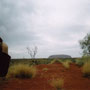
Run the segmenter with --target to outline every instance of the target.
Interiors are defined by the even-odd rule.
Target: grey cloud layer
[[[10,45],[12,43],[16,44],[14,43],[19,42],[23,42],[25,39],[25,41],[27,40],[31,40],[31,42],[34,38],[38,38],[35,36],[35,32],[34,34],[33,29],[30,23],[29,25],[29,27],[28,27],[26,22],[27,18],[28,17],[24,16],[25,14],[30,13],[29,16],[31,13],[29,12],[33,12],[32,11],[30,7],[32,6],[28,7],[27,6],[24,2],[26,1],[23,2],[19,0],[17,0],[17,3],[16,1],[8,0],[3,0],[3,1],[1,0],[0,3],[0,35],[4,40],[6,42]],[[31,23],[32,21],[29,22]]]
[[[28,46],[37,45],[39,49],[38,48],[38,53],[37,57],[47,57],[52,54],[59,54],[63,53],[72,55],[73,56],[81,56],[80,53],[81,51],[78,42],[81,39],[89,32],[90,32],[89,27],[90,29],[90,1],[88,0],[0,0],[0,35],[9,46],[9,51],[10,55],[14,58],[17,57],[21,57],[25,56],[26,57],[30,57],[25,53],[27,53],[26,48]]]

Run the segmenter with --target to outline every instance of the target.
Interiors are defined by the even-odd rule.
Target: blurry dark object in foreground
[[[10,60],[10,56],[9,55],[4,53],[0,53],[0,77],[2,77],[6,76],[6,75],[8,71]]]
[[[4,43],[3,42],[3,41],[0,37],[0,77],[5,77],[8,71],[10,60],[11,58],[8,54],[8,46]]]

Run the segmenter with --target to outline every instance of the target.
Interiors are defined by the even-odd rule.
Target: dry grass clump
[[[59,63],[63,62],[61,61],[63,60],[55,59],[51,61],[50,64]]]
[[[48,68],[43,68],[43,71],[48,71]]]
[[[90,61],[86,62],[83,66],[82,71],[84,76],[86,77],[90,77]]]
[[[61,90],[63,87],[64,83],[64,79],[60,78],[56,79],[51,80],[50,84],[52,84],[50,85],[54,87],[58,90]]]
[[[70,67],[70,63],[72,63],[72,62],[68,60],[69,61],[62,62],[62,65],[67,69],[71,68]]]
[[[6,77],[9,78],[32,78],[36,76],[36,73],[37,71],[35,67],[26,65],[24,64],[19,64],[17,65],[11,66],[9,69],[8,73]]]

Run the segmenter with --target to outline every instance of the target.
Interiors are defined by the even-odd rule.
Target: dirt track
[[[36,66],[38,70],[37,72],[37,76],[35,78],[31,79],[12,79],[7,81],[7,80],[2,82],[2,84],[0,81],[0,90],[55,90],[57,89],[53,87],[49,84],[50,80],[52,80],[54,78],[64,78],[64,85],[63,89],[66,90],[90,90],[90,79],[86,78],[83,77],[81,70],[83,68],[80,68],[74,64],[71,64],[70,69],[68,69],[68,70],[63,67],[62,64],[55,63],[55,64],[42,65],[38,65]],[[46,71],[45,69],[46,67]]]

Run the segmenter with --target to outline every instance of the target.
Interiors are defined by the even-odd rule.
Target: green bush
[[[76,65],[81,66],[79,67],[83,66],[84,62],[84,60],[82,59],[78,59],[75,61]]]

